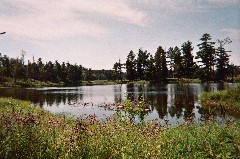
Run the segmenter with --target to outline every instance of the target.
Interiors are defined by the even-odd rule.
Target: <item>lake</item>
[[[184,122],[186,118],[193,117],[196,122],[206,113],[201,108],[201,104],[199,100],[200,94],[205,91],[214,91],[221,90],[225,88],[237,86],[237,83],[219,84],[215,83],[210,85],[204,84],[146,84],[142,85],[138,84],[108,85],[85,86],[71,87],[58,87],[36,88],[0,88],[0,97],[11,97],[24,100],[27,100],[55,114],[65,113],[76,117],[82,115],[94,114],[99,118],[104,118],[116,112],[110,107],[116,103],[123,103],[126,99],[130,99],[133,101],[139,101],[141,97],[147,102],[150,109],[146,116],[145,121],[156,119],[162,121],[167,119],[170,123],[174,124]]]

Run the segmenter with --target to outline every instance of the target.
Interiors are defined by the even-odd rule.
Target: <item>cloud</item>
[[[129,5],[126,1],[118,0],[113,1],[109,0],[100,0],[102,1],[96,0],[89,0],[87,1],[81,1],[75,2],[74,6],[78,6],[74,9],[84,12],[94,12],[108,16],[109,16],[115,19],[116,20],[123,21],[129,23],[135,24],[140,26],[144,26],[145,24],[145,20],[146,16],[145,13],[142,12],[132,8]]]
[[[65,37],[82,35],[97,36],[101,35],[106,33],[108,31],[106,29],[100,26],[93,23],[89,23],[80,21],[76,21],[72,19],[65,19],[53,20],[49,17],[30,15],[26,16],[8,17],[3,18],[4,20],[0,20],[5,22],[4,23],[0,28],[13,36],[16,36],[16,38],[24,38],[34,40],[44,40],[48,39]],[[62,22],[60,21],[64,21],[64,23]]]
[[[4,30],[16,38],[22,38],[34,40],[43,40],[57,38],[62,38],[72,36],[78,36],[82,35],[93,36],[100,36],[104,35],[108,33],[108,29],[102,25],[98,24],[94,20],[99,17],[94,17],[93,20],[86,20],[81,19],[77,18],[79,14],[87,15],[93,13],[96,15],[102,15],[106,17],[105,21],[110,18],[112,22],[122,22],[131,24],[139,26],[144,26],[146,17],[144,13],[130,6],[126,1],[122,0],[110,1],[112,0],[87,0],[89,1],[81,0],[61,0],[57,1],[49,0],[34,1],[24,0],[3,0],[5,6],[5,13],[0,15],[0,21],[5,23],[0,25],[0,30]],[[11,5],[11,11],[9,11],[10,7]],[[4,8],[2,5],[1,8]]]

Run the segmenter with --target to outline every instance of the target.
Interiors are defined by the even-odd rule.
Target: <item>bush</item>
[[[202,103],[203,107],[208,108],[213,107],[217,107],[222,106],[227,109],[230,110],[237,112],[240,111],[240,85],[234,88],[231,88],[226,90],[214,92],[207,92],[203,93],[200,97],[200,99]]]

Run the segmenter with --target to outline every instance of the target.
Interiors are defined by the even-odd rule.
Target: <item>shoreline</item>
[[[79,86],[83,86],[102,85],[106,85],[125,84],[168,84],[177,83],[181,84],[196,83],[205,83],[207,82],[203,82],[199,79],[179,79],[179,80],[176,78],[170,78],[165,81],[161,82],[149,81],[142,80],[132,81],[125,80],[121,81],[117,80],[118,81],[101,80],[87,81],[82,81],[77,84],[67,84],[63,82],[54,83],[52,82],[43,82],[35,80],[26,80],[28,81],[21,80],[17,80],[17,82],[16,83],[12,81],[12,79],[6,82],[0,82],[0,87],[4,87],[3,88],[7,87],[12,88],[32,88],[51,87],[64,87],[75,86],[75,87]],[[211,81],[208,83],[229,83],[227,82],[217,82]],[[239,83],[237,82],[229,82],[232,83]]]

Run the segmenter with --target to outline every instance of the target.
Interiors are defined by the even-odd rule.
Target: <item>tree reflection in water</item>
[[[123,103],[126,99],[130,99],[133,102],[137,102],[143,100],[148,103],[150,110],[149,114],[158,113],[154,118],[158,118],[162,119],[167,118],[176,118],[174,119],[184,118],[182,119],[200,117],[203,112],[197,107],[199,95],[204,91],[212,91],[221,90],[225,88],[232,87],[238,84],[146,84],[142,85],[138,84],[129,84],[125,85],[118,85],[96,86],[65,87],[59,88],[39,88],[33,89],[11,88],[0,88],[0,97],[10,97],[30,101],[39,106],[44,107],[56,107],[60,109],[60,105],[64,107],[65,110],[74,103],[89,103],[91,102],[95,110],[94,113],[104,113],[103,110],[96,106],[117,103]],[[71,111],[79,111],[78,114],[79,115],[83,112],[79,110],[75,109]],[[93,111],[89,111],[90,114]]]

